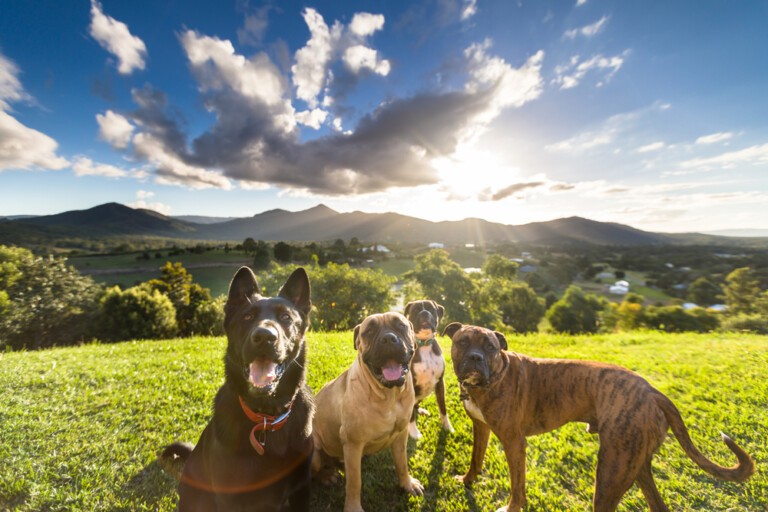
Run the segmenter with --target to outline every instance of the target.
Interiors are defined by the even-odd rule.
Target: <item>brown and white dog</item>
[[[691,440],[678,410],[669,399],[636,373],[621,367],[596,362],[533,358],[507,351],[507,342],[502,334],[485,328],[452,323],[443,332],[452,338],[451,353],[455,372],[462,388],[465,408],[473,423],[473,446],[470,467],[460,480],[469,486],[480,474],[491,431],[501,440],[509,468],[511,495],[509,504],[499,511],[519,512],[525,504],[525,437],[551,431],[569,422],[586,422],[589,432],[597,433],[600,439],[593,504],[595,512],[613,512],[629,488],[637,482],[652,512],[669,511],[655,485],[651,471],[651,459],[663,442],[670,427],[685,452],[697,465],[718,479],[730,481],[746,481],[754,472],[754,464],[750,456],[724,434],[723,441],[738,459],[738,464],[730,468],[720,467],[701,454]]]
[[[354,331],[354,345],[359,354],[352,365],[338,377],[324,386],[316,396],[317,411],[314,417],[313,430],[315,453],[312,462],[312,471],[322,483],[332,483],[337,479],[336,461],[343,460],[346,480],[344,512],[362,512],[361,495],[361,457],[389,448],[391,452],[400,486],[415,496],[423,495],[423,486],[418,480],[410,476],[407,463],[407,427],[414,403],[414,392],[408,366],[414,351],[414,339],[412,327],[406,318],[398,312],[369,315]]]
[[[431,393],[435,393],[443,428],[450,432],[454,431],[447,414],[445,398],[445,386],[444,382],[445,362],[441,348],[436,338],[437,327],[445,312],[444,307],[432,300],[419,300],[410,302],[405,306],[404,314],[412,324],[415,333],[417,348],[410,365],[416,400],[409,426],[409,435],[414,439],[419,439],[423,436],[418,429],[416,422],[418,414],[430,414],[426,410],[419,407],[421,401],[428,397]]]

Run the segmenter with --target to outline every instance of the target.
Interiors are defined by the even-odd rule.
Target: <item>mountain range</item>
[[[695,233],[683,234],[669,234],[644,231],[623,224],[600,222],[578,217],[572,217],[520,225],[508,225],[472,218],[456,221],[434,222],[394,213],[367,213],[361,212],[341,213],[321,204],[309,209],[297,212],[275,209],[244,218],[216,218],[196,216],[170,217],[147,209],[135,209],[116,203],[107,203],[85,210],[69,211],[53,215],[0,219],[0,243],[12,243],[24,246],[47,243],[66,238],[93,238],[127,236],[160,237],[188,240],[212,240],[240,242],[247,238],[271,241],[319,241],[348,240],[355,237],[362,242],[397,243],[414,243],[475,244],[508,242],[546,245],[589,244],[626,246],[700,244],[768,246],[768,238],[735,238]]]

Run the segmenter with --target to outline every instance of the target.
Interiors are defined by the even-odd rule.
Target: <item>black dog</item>
[[[314,406],[312,395],[305,382],[306,347],[304,338],[311,306],[309,279],[302,267],[293,272],[276,297],[262,297],[255,277],[250,268],[242,267],[232,279],[225,309],[225,326],[228,342],[225,358],[225,381],[215,397],[213,416],[203,432],[196,446],[178,442],[166,447],[158,460],[165,468],[184,465],[179,488],[178,511],[304,511],[309,509],[310,464],[313,447],[311,428]]]
[[[447,414],[445,399],[445,387],[443,379],[445,370],[445,363],[441,348],[436,338],[437,327],[445,311],[444,307],[431,300],[420,300],[410,302],[405,306],[404,313],[413,326],[417,344],[417,349],[410,363],[416,399],[409,426],[409,435],[415,439],[421,439],[421,434],[416,424],[417,414],[429,414],[426,410],[420,409],[419,404],[434,391],[444,429],[450,432],[454,431]]]

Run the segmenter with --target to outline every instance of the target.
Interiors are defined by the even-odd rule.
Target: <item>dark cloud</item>
[[[489,191],[483,194],[479,199],[485,201],[499,201],[518,193],[528,189],[538,188],[544,186],[546,183],[538,181],[539,182],[534,182],[516,183],[492,193]]]

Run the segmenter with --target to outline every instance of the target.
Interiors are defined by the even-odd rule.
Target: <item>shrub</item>
[[[758,314],[748,314],[743,313],[727,318],[723,322],[721,328],[725,331],[750,332],[758,334],[768,334],[768,318]]]
[[[710,332],[717,329],[719,324],[718,317],[708,312],[702,308],[697,308],[686,311],[680,306],[663,306],[657,307],[653,306],[648,308],[645,314],[645,324],[650,328],[666,332]]]
[[[566,291],[563,297],[559,300],[547,311],[546,316],[550,324],[555,331],[571,334],[592,333],[597,332],[600,326],[600,314],[605,308],[605,301],[592,294],[585,294],[579,287],[571,285]]]
[[[189,328],[191,334],[218,336],[224,334],[224,305],[226,302],[226,296],[222,295],[214,299],[200,304],[195,310]]]
[[[160,339],[174,336],[177,332],[176,312],[173,303],[165,294],[145,284],[122,291],[118,286],[108,289],[101,300],[100,317],[100,338],[106,341],[118,341],[136,339]]]
[[[499,299],[498,307],[500,308],[502,321],[504,325],[511,327],[518,333],[529,333],[538,331],[538,324],[544,316],[545,312],[544,300],[539,298],[531,287],[525,283],[510,283],[503,287]]]
[[[464,271],[455,261],[451,260],[448,252],[442,249],[434,249],[414,257],[415,267],[402,276],[407,280],[416,281],[420,286],[423,295],[418,297],[405,296],[405,301],[428,298],[442,304],[446,310],[446,316],[443,322],[459,321],[466,323],[472,321],[472,316],[467,304],[477,292],[476,285]]]

